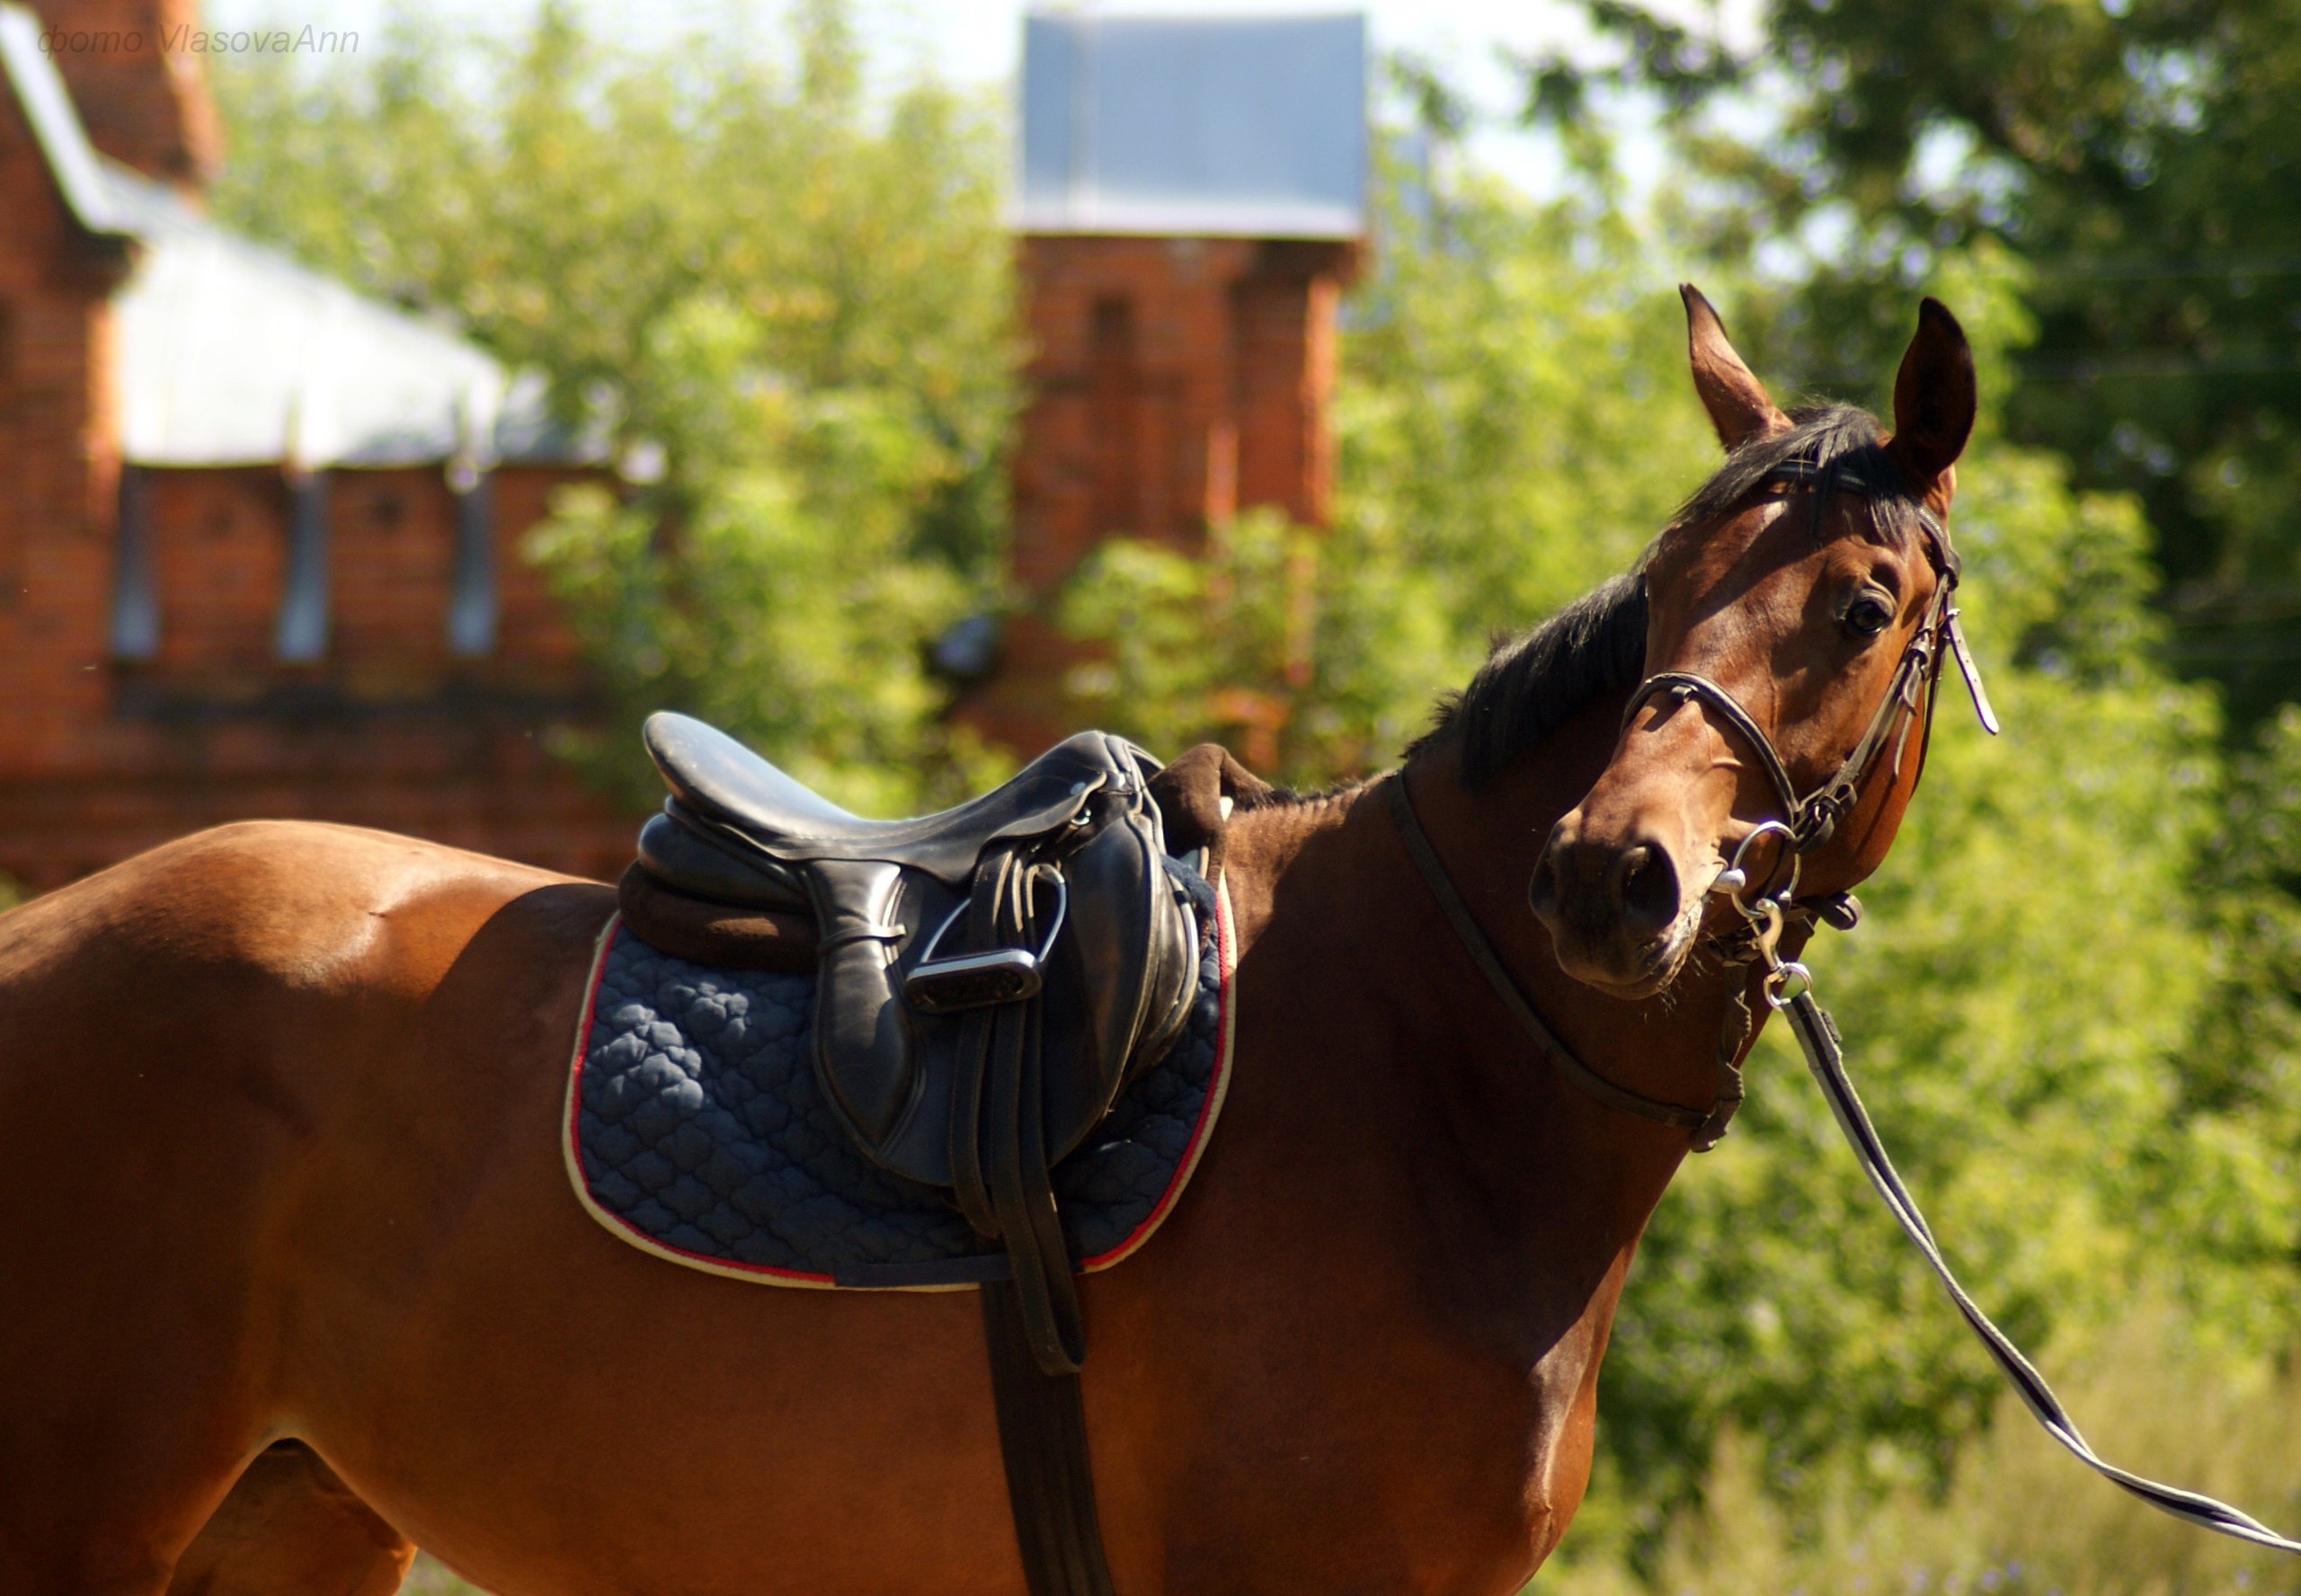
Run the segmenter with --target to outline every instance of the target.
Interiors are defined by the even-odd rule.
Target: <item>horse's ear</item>
[[[1689,355],[1694,386],[1723,446],[1730,452],[1752,438],[1788,429],[1792,423],[1772,403],[1764,389],[1731,345],[1719,315],[1703,295],[1692,284],[1680,285],[1688,319]]]
[[[1894,389],[1895,431],[1888,448],[1921,492],[1936,483],[1959,456],[1970,435],[1977,408],[1975,365],[1970,346],[1957,319],[1940,301],[1929,297],[1922,301],[1916,331],[1901,361]]]

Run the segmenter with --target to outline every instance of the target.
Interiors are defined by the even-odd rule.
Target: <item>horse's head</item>
[[[1946,650],[1960,649],[1950,600],[1957,572],[1945,526],[1957,459],[1971,430],[1977,401],[1971,350],[1953,315],[1928,298],[1895,383],[1893,434],[1850,406],[1783,413],[1735,351],[1709,302],[1686,287],[1692,381],[1729,457],[1657,541],[1643,568],[1648,613],[1643,682],[1632,696],[1612,759],[1585,798],[1555,825],[1534,873],[1530,895],[1565,971],[1625,997],[1652,993],[1673,980],[1694,945],[1713,892],[1739,851],[1748,895],[1785,891],[1794,868],[1807,893],[1843,890],[1865,877],[1883,857],[1917,781],[1934,678]]]

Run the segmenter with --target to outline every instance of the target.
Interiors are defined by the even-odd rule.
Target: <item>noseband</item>
[[[1630,696],[1621,723],[1626,731],[1647,703],[1666,694],[1681,703],[1697,702],[1741,736],[1772,788],[1791,855],[1801,855],[1827,842],[1839,820],[1857,804],[1865,781],[1889,740],[1894,745],[1892,769],[1897,775],[1910,727],[1922,709],[1930,721],[1933,688],[1944,654],[1955,659],[1985,730],[1995,735],[1999,725],[1959,624],[1954,598],[1961,565],[1941,521],[1921,503],[1906,501],[1917,519],[1937,578],[1936,589],[1867,728],[1832,775],[1803,798],[1769,734],[1728,689],[1711,678],[1692,671],[1662,671],[1647,678]],[[1769,481],[1816,484],[1815,515],[1817,527],[1831,490],[1855,492],[1874,500],[1901,494],[1844,468],[1821,468],[1808,460],[1790,460],[1775,468]]]

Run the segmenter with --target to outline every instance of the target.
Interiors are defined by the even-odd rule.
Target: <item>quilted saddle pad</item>
[[[946,1193],[884,1171],[852,1145],[821,1093],[812,1058],[813,974],[710,969],[656,950],[637,939],[617,918],[602,932],[587,989],[564,1117],[565,1165],[582,1206],[613,1233],[644,1250],[695,1268],[776,1285],[877,1289],[955,1289],[1008,1274],[1004,1249],[978,1237]],[[1170,1211],[1204,1152],[1227,1089],[1235,1016],[1230,983],[1236,951],[1227,894],[1192,874],[1186,882],[1212,935],[1203,939],[1197,997],[1184,1032],[1165,1058],[1127,1085],[1111,1113],[1052,1174],[1060,1213],[1079,1271],[1105,1270],[1141,1247]]]

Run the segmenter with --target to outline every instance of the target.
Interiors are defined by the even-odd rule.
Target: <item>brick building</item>
[[[632,822],[587,794],[540,746],[543,729],[583,707],[583,678],[573,639],[515,545],[556,486],[587,469],[525,388],[475,348],[395,308],[369,301],[208,221],[197,201],[216,140],[196,56],[159,48],[166,31],[196,22],[192,0],[49,0],[46,21],[72,32],[42,47],[43,19],[17,4],[0,5],[0,873],[43,889],[202,825],[248,816],[305,816],[380,826],[589,873],[611,873],[627,857]]]
[[[199,187],[216,159],[215,121],[194,56],[159,44],[198,17],[186,0],[0,0],[0,873],[42,890],[201,826],[249,816],[321,818],[378,826],[592,875],[613,875],[628,857],[633,821],[586,792],[543,748],[546,729],[587,709],[576,643],[516,546],[557,485],[597,471],[523,386],[477,348],[233,235],[201,215]],[[1015,478],[1015,575],[1026,608],[1008,629],[1001,669],[962,710],[1026,752],[1063,733],[1060,677],[1072,659],[1039,609],[1095,541],[1125,532],[1195,546],[1212,521],[1259,503],[1316,525],[1327,516],[1337,305],[1365,231],[1364,37],[1359,18],[1149,19],[1055,14],[1028,20],[1017,223],[1033,359]]]
[[[1027,18],[1016,218],[1032,361],[1014,477],[1015,584],[1029,607],[1008,626],[1001,675],[967,705],[968,714],[1017,746],[1037,746],[1063,732],[1060,677],[1073,656],[1044,616],[1043,605],[1096,543],[1121,533],[1197,549],[1209,525],[1248,507],[1274,506],[1304,525],[1327,521],[1333,466],[1330,418],[1340,296],[1364,255],[1367,146],[1364,20],[1356,14],[1182,18],[1061,13]]]

